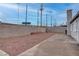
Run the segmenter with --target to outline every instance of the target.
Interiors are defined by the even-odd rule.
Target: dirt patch
[[[37,33],[39,34],[35,34],[26,36],[27,35],[18,37],[11,37],[13,38],[9,37],[11,38],[0,39],[0,49],[4,51],[10,55],[14,56],[19,54],[32,47],[44,40],[48,38],[54,34],[52,33]]]

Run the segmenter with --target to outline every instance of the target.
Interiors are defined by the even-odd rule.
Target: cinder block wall
[[[48,28],[48,32],[53,32],[64,33],[64,35],[67,29],[67,27],[64,27],[58,26],[56,27]]]
[[[77,42],[79,42],[79,17],[72,23],[71,24],[71,36],[75,39],[76,39]]]
[[[13,37],[17,36],[28,35],[32,32],[37,32],[37,31],[41,32],[45,32],[45,28],[33,26],[29,26],[19,25],[12,25],[0,24],[0,38]]]
[[[72,10],[67,10],[67,34],[71,36],[78,42],[79,42],[79,13],[78,11],[76,15],[72,17]]]

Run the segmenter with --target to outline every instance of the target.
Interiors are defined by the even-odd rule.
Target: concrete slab
[[[76,45],[72,44],[73,40],[69,37],[63,34],[57,34],[53,36],[52,36],[46,40],[37,45],[30,49],[18,55],[21,56],[66,56],[79,55],[79,49]]]
[[[8,56],[10,55],[5,52],[1,50],[0,51],[0,56]]]

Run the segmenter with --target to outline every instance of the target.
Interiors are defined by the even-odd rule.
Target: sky
[[[79,6],[78,8],[79,4],[75,3],[76,4],[72,3],[44,3],[43,6],[43,11],[42,22],[45,27],[46,23],[46,14],[47,16],[48,24],[50,27],[51,23],[50,25],[51,21],[50,22],[52,16],[52,24],[54,25],[55,24],[59,25],[64,24],[66,24],[67,18],[67,17],[66,13],[67,15],[66,11],[69,9],[72,9],[73,13],[73,17],[79,10]],[[16,24],[22,24],[22,22],[25,22],[26,14],[26,10],[25,7],[26,9],[26,4],[22,3],[17,4],[19,3],[14,3],[10,4],[12,3],[5,4],[1,4],[0,2],[0,21],[3,22],[11,23]],[[27,12],[28,10],[27,15],[27,22],[31,22],[32,25],[37,25],[37,20],[41,21],[40,20],[40,13],[38,18],[37,15],[38,17],[38,12],[40,9],[40,5],[42,4],[38,3],[33,4],[35,3],[28,3],[27,6],[28,4],[28,8]],[[19,13],[19,17],[18,19],[18,15]],[[18,10],[19,7],[19,12]]]

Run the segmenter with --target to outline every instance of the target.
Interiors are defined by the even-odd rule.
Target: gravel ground
[[[20,36],[16,37],[4,38],[0,38],[0,50],[2,50],[9,54],[9,55],[14,56],[19,54],[25,51],[26,50],[27,50],[32,47],[44,40],[48,38],[54,34],[52,33],[37,33],[39,34],[35,34],[24,36],[22,36],[18,37]]]

